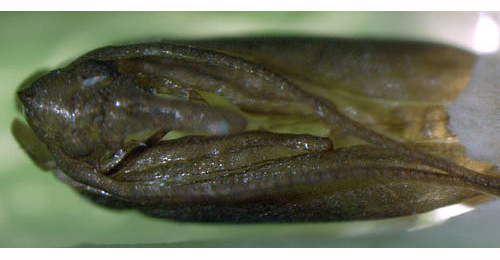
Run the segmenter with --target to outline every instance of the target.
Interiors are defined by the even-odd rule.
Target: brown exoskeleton
[[[141,44],[105,47],[88,53],[67,66],[40,77],[17,94],[29,127],[19,121],[14,121],[13,132],[20,144],[40,167],[53,170],[57,176],[94,201],[114,208],[136,208],[150,215],[188,221],[242,222],[351,220],[402,216],[427,211],[484,193],[497,194],[500,181],[495,177],[478,173],[441,157],[429,154],[411,144],[431,137],[420,133],[425,131],[438,140],[452,136],[441,126],[446,123],[444,107],[464,86],[475,55],[442,45],[418,43],[290,38],[255,38],[230,40]],[[310,135],[318,131],[300,131],[302,124],[327,130],[325,136]],[[458,155],[448,156],[457,163],[472,165],[475,170],[485,170]],[[170,131],[180,131],[188,136],[172,139],[164,138]],[[334,149],[331,140],[340,142],[342,147]],[[360,139],[349,139],[344,136],[354,136]],[[372,129],[362,123],[375,125]]]

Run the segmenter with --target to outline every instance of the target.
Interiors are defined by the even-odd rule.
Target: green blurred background
[[[39,69],[55,68],[92,49],[110,44],[164,38],[198,38],[222,36],[275,35],[309,35],[353,37],[398,38],[443,42],[467,48],[471,45],[471,37],[477,13],[433,13],[295,12],[116,12],[1,12],[0,17],[0,81],[2,89],[0,116],[1,123],[0,136],[0,247],[59,247],[82,246],[207,246],[212,247],[321,246],[331,247],[362,246],[496,246],[496,233],[475,243],[465,240],[451,240],[435,236],[450,223],[412,232],[406,230],[432,222],[427,215],[387,220],[340,223],[239,225],[190,224],[149,218],[133,211],[113,211],[99,207],[81,198],[67,186],[55,179],[51,173],[37,169],[15,142],[10,132],[10,123],[18,114],[15,108],[14,94],[17,87],[24,79]],[[447,232],[467,232],[455,227],[448,228]],[[489,205],[485,211],[495,208]]]

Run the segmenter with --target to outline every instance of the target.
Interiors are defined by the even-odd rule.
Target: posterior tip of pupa
[[[447,112],[449,116],[448,129],[456,134],[459,141],[465,148],[467,157],[473,160],[491,163],[498,165],[500,164],[500,143],[495,140],[500,140],[500,134],[498,127],[500,120],[500,106],[498,106],[498,100],[500,96],[500,56],[499,53],[480,55],[477,59],[472,71],[469,82],[465,88],[447,109]]]

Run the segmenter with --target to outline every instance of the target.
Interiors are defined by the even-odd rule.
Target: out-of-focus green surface
[[[148,39],[167,38],[191,38],[261,34],[302,35],[400,37],[449,42],[453,41],[462,46],[467,46],[466,34],[469,27],[460,27],[460,23],[471,22],[476,14],[376,13],[176,13],[166,12],[138,13],[0,13],[0,81],[2,89],[0,116],[1,123],[0,138],[0,247],[65,247],[83,245],[127,245],[140,244],[166,246],[264,246],[256,241],[265,241],[267,246],[392,246],[389,230],[399,233],[398,245],[419,246],[410,240],[405,244],[406,230],[420,220],[414,217],[391,220],[339,223],[307,224],[223,225],[178,223],[171,221],[148,218],[134,211],[113,211],[99,207],[84,200],[64,184],[56,180],[50,172],[43,172],[34,165],[14,141],[9,129],[13,118],[20,115],[16,112],[14,98],[15,89],[27,77],[39,69],[54,68],[77,57],[85,52],[104,45]],[[456,28],[462,28],[461,34],[455,33],[456,40],[451,38],[452,31],[443,32],[437,21],[443,21],[444,28],[457,21]],[[367,238],[377,239],[381,237],[377,244],[370,243]]]

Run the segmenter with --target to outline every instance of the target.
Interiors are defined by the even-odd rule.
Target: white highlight
[[[474,50],[479,53],[485,53],[494,52],[499,49],[500,41],[500,32],[498,24],[492,17],[484,13],[480,13],[479,18],[476,24],[475,32],[474,37]]]
[[[472,210],[473,210],[473,208],[463,204],[458,204],[449,206],[446,207],[440,208],[432,212],[433,217],[436,222],[441,222],[453,217],[463,214]]]
[[[442,223],[447,220],[451,218],[468,212],[473,210],[475,208],[462,204],[457,204],[449,206],[443,207],[421,215],[418,222],[416,226],[407,231],[414,231],[426,228]]]
[[[82,80],[81,83],[83,86],[87,87],[92,86],[108,78],[105,74],[104,76],[96,76],[87,78]]]

